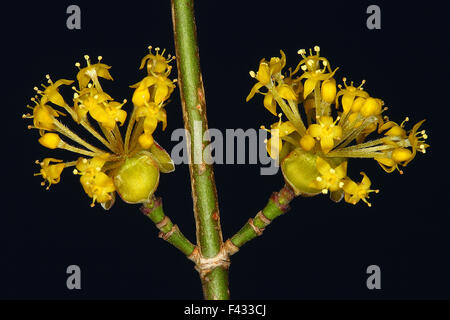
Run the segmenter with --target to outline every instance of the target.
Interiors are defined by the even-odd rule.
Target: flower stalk
[[[250,218],[246,224],[233,236],[227,241],[230,255],[238,251],[238,249],[251,240],[262,234],[264,230],[273,220],[287,212],[289,209],[289,203],[294,199],[295,195],[294,191],[286,184],[280,191],[272,194],[267,204],[254,218]]]
[[[152,197],[149,202],[143,204],[141,208],[141,212],[155,223],[156,227],[160,230],[159,237],[163,239],[178,249],[184,254],[189,257],[194,252],[195,246],[182,234],[177,225],[172,223],[171,219],[165,215],[162,204],[161,198]]]

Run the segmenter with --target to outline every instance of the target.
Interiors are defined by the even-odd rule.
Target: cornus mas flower
[[[34,105],[26,107],[32,109],[32,113],[24,114],[22,118],[30,118],[34,123],[27,128],[38,129],[40,136],[37,142],[50,149],[63,149],[81,155],[73,161],[65,162],[59,159],[47,158],[35,161],[42,169],[34,175],[41,175],[44,180],[43,186],[48,183],[47,190],[53,184],[58,184],[65,168],[73,167],[72,172],[80,177],[82,188],[92,200],[92,207],[97,201],[107,210],[114,204],[116,191],[127,203],[146,202],[158,186],[160,172],[166,173],[174,170],[173,162],[167,152],[154,141],[153,134],[160,121],[164,130],[167,124],[167,117],[164,107],[174,89],[175,80],[168,79],[172,68],[169,64],[176,57],[166,56],[157,47],[153,52],[150,45],[150,53],[142,59],[140,69],[146,68],[148,75],[134,86],[135,90],[132,99],[133,107],[124,136],[119,128],[125,123],[128,114],[123,108],[127,101],[118,102],[102,89],[99,79],[113,80],[108,65],[101,63],[102,57],[98,57],[98,63],[92,64],[89,56],[85,56],[86,66],[82,67],[78,61],[75,65],[79,70],[76,76],[78,87],[73,86],[73,100],[68,104],[59,91],[61,86],[74,84],[73,80],[60,79],[54,82],[46,75],[48,85],[42,85],[43,89],[35,88],[37,95],[31,99]],[[101,148],[89,143],[61,122],[69,117],[99,141]]]
[[[328,60],[320,55],[320,48],[317,46],[307,54],[306,50],[302,49],[297,52],[302,58],[294,69],[288,69],[288,73],[282,73],[286,63],[286,55],[281,51],[281,57],[272,57],[269,62],[262,58],[257,72],[250,71],[250,76],[257,80],[247,98],[248,102],[257,93],[264,95],[263,106],[280,119],[268,129],[272,136],[267,142],[267,149],[270,156],[280,161],[285,180],[298,195],[330,194],[331,200],[340,201],[343,197],[347,203],[356,204],[361,200],[370,206],[368,199],[370,193],[379,191],[370,189],[372,180],[362,171],[362,182],[356,182],[347,176],[347,167],[350,158],[372,158],[388,173],[397,171],[402,174],[401,166],[406,166],[416,155],[417,151],[424,153],[429,146],[425,141],[428,137],[424,130],[418,130],[425,120],[420,121],[409,130],[405,129],[405,125],[409,118],[398,124],[382,114],[388,108],[383,108],[384,102],[380,99],[372,96],[363,89],[364,81],[357,87],[353,83],[347,84],[347,79],[343,77],[343,85],[336,86],[335,74],[338,68],[332,69]],[[283,115],[288,119],[284,122]]]

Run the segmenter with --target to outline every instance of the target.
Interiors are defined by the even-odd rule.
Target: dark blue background
[[[260,238],[247,244],[231,259],[230,288],[233,299],[335,299],[450,298],[450,280],[448,186],[449,30],[449,23],[441,2],[295,1],[196,1],[198,35],[210,128],[256,128],[274,120],[263,108],[261,96],[245,104],[245,98],[254,82],[248,75],[249,70],[256,70],[260,58],[278,55],[280,48],[286,52],[289,66],[298,62],[297,50],[318,44],[333,66],[340,66],[336,79],[346,76],[358,82],[367,78],[366,88],[372,95],[382,98],[390,108],[387,114],[398,122],[408,115],[414,123],[425,118],[431,147],[426,155],[419,154],[401,176],[397,173],[387,174],[373,161],[349,162],[354,178],[362,168],[382,192],[372,197],[373,207],[332,202],[324,197],[295,199],[289,213],[272,224]],[[62,154],[46,150],[37,143],[37,131],[28,131],[21,116],[34,92],[32,88],[45,80],[44,75],[50,73],[54,79],[76,77],[75,63],[85,54],[104,56],[104,62],[112,66],[113,83],[105,84],[106,90],[119,100],[130,97],[132,91],[127,87],[145,76],[137,69],[150,44],[174,51],[169,1],[85,2],[14,2],[3,5],[1,22],[2,61],[1,74],[2,180],[0,226],[0,298],[79,298],[202,299],[200,282],[191,262],[157,237],[157,229],[138,211],[138,207],[120,202],[107,214],[98,206],[92,209],[76,177],[65,171],[61,183],[46,191],[40,187],[41,178],[32,176],[38,169],[33,160]],[[259,176],[259,165],[215,165],[224,238],[228,238],[263,207],[271,193],[282,187],[282,176]],[[162,176],[157,194],[163,196],[165,211],[193,242],[195,237],[188,167],[181,164],[174,173]],[[172,103],[167,106],[169,124],[167,130],[156,135],[158,141],[169,150],[177,143],[169,141],[172,130],[183,126],[178,92],[174,93]],[[66,287],[66,266],[78,264],[82,270],[82,291],[69,291]],[[381,5],[383,29],[371,31],[366,28],[366,7],[371,4]],[[74,32],[66,28],[66,7],[71,4],[79,4],[82,12],[82,29]],[[366,287],[366,267],[372,264],[380,265],[382,273],[382,290],[369,291]]]

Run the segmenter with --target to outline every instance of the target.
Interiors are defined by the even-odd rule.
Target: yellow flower
[[[316,162],[316,167],[320,175],[312,182],[311,186],[317,189],[322,190],[322,193],[327,194],[329,190],[332,192],[341,189],[344,185],[343,179],[347,176],[347,161],[342,162],[341,164],[334,168],[332,168],[328,162],[318,156]]]
[[[367,200],[369,197],[369,193],[374,192],[378,194],[379,190],[370,190],[371,182],[367,175],[363,172],[359,173],[364,177],[360,183],[356,183],[350,179],[346,179],[344,183],[343,189],[345,193],[345,201],[354,205],[362,200],[371,208],[371,204]]]
[[[364,99],[369,97],[368,93],[364,91],[362,87],[365,83],[364,79],[358,87],[354,87],[352,81],[350,86],[347,85],[346,80],[347,80],[344,76],[343,80],[345,88],[343,89],[341,85],[338,86],[340,90],[339,91],[336,96],[336,109],[339,105],[339,97],[343,96],[342,97],[342,104],[344,113],[348,113],[352,107],[355,99],[359,97]],[[358,112],[359,110],[351,110],[354,112]],[[364,102],[364,100],[361,101]]]
[[[113,196],[110,194],[115,191],[113,179],[104,173],[100,171],[93,175],[87,174],[80,177],[80,182],[84,190],[88,196],[92,198],[91,208],[95,205],[95,202],[104,203],[111,201]]]
[[[249,94],[246,99],[246,102],[253,98],[254,95],[258,92],[260,88],[271,84],[271,78],[275,76],[277,78],[281,77],[281,71],[284,67],[286,63],[286,57],[283,51],[280,50],[281,56],[280,58],[276,57],[272,57],[268,63],[264,58],[260,62],[258,71],[255,73],[254,71],[250,71],[250,75],[258,81],[252,88]]]
[[[277,64],[277,69],[271,69],[272,64],[264,59],[260,61],[258,73],[251,71],[250,76],[259,80],[253,87],[247,99],[252,98],[256,92],[264,95],[263,106],[275,115],[278,107],[287,120],[273,125],[270,131],[272,136],[267,143],[267,151],[271,157],[280,159],[283,176],[287,184],[292,187],[296,195],[312,196],[321,193],[330,193],[330,198],[338,202],[344,195],[347,202],[356,203],[360,200],[367,201],[370,184],[370,180],[364,175],[362,182],[358,184],[346,176],[347,159],[375,159],[386,172],[392,172],[397,169],[401,173],[400,166],[406,166],[416,155],[417,151],[425,153],[429,145],[425,143],[427,136],[424,130],[418,131],[423,121],[418,123],[408,132],[404,127],[406,120],[399,125],[381,114],[388,108],[383,108],[384,103],[381,99],[372,97],[362,88],[365,80],[356,88],[352,83],[348,85],[343,77],[344,87],[338,84],[339,92],[337,92],[334,75],[338,68],[332,71],[327,59],[319,55],[320,49],[317,45],[307,56],[305,49],[297,51],[303,58],[293,71],[289,68],[289,75],[282,75],[280,66],[284,67],[285,62]],[[331,110],[331,103],[336,103],[336,108],[342,105],[342,110]],[[384,136],[374,137],[366,141],[369,136],[384,132]],[[267,92],[258,91],[265,85]],[[277,134],[276,128],[283,129]],[[306,79],[302,87],[301,79]],[[278,61],[274,57],[270,61]]]
[[[100,107],[101,108],[106,102],[114,100],[105,91],[99,90],[94,86],[88,83],[88,86],[80,91],[74,93],[74,110],[77,116],[75,120],[78,122],[85,120],[88,112]]]
[[[144,69],[143,68],[146,64],[147,68],[148,75],[159,75],[163,74],[167,77],[170,73],[172,68],[169,63],[175,59],[175,57],[169,54],[167,58],[164,58],[165,48],[160,55],[159,52],[160,48],[156,47],[155,49],[156,55],[151,52],[152,46],[148,47],[150,53],[145,56],[141,61],[140,69]]]
[[[33,110],[33,114],[24,114],[22,118],[33,118],[33,126],[28,127],[39,129],[40,137],[37,142],[50,149],[61,149],[81,155],[78,160],[65,162],[52,158],[45,158],[42,162],[38,162],[41,166],[40,174],[49,185],[59,183],[63,168],[74,167],[73,174],[80,174],[80,182],[85,192],[92,200],[91,206],[98,202],[106,209],[110,208],[114,202],[116,192],[128,203],[147,202],[159,183],[159,172],[170,172],[174,170],[173,162],[167,152],[152,138],[158,122],[162,122],[163,130],[167,126],[167,119],[164,104],[174,89],[174,82],[167,77],[170,73],[171,67],[168,63],[174,59],[170,57],[166,59],[156,51],[156,55],[148,55],[143,60],[151,74],[138,83],[142,92],[146,92],[146,96],[136,103],[124,134],[120,130],[127,117],[127,112],[122,109],[126,101],[118,102],[102,89],[99,78],[113,80],[109,72],[110,66],[100,63],[91,64],[88,56],[84,56],[88,65],[81,69],[79,63],[75,63],[80,70],[77,75],[78,89],[73,85],[73,105],[67,103],[59,92],[60,85],[70,85],[74,81],[62,79],[53,82],[47,74],[48,84],[43,90],[35,89],[41,97],[32,98],[35,107],[26,106]],[[65,110],[73,120],[93,136],[102,147],[97,146],[86,140],[59,121],[58,117],[65,114],[53,108],[50,103]]]
[[[33,126],[29,126],[29,128],[34,128],[42,130],[52,131],[55,129],[54,120],[55,117],[59,117],[59,115],[63,115],[63,113],[57,111],[51,107],[44,103],[45,99],[44,100],[35,98],[30,99],[36,104],[34,107],[26,106],[33,110],[33,115],[25,114],[21,117],[26,118],[33,118]]]
[[[280,116],[280,120],[272,125],[270,130],[267,130],[263,125],[261,128],[266,130],[271,133],[271,138],[267,142],[266,147],[269,154],[273,159],[277,159],[281,151],[283,145],[282,138],[287,136],[295,131],[295,127],[288,121],[284,122],[281,121],[281,113]]]
[[[412,155],[410,159],[404,164],[406,165],[416,156],[416,152],[418,151],[424,153],[426,153],[426,149],[430,146],[424,142],[428,137],[425,131],[426,130],[423,130],[419,132],[417,132],[419,128],[425,121],[425,119],[424,119],[413,126],[412,130],[410,131],[408,136],[408,140],[412,148]]]
[[[336,124],[339,119],[333,120],[333,118],[329,116],[323,116],[317,118],[318,122],[317,124],[311,124],[308,129],[308,133],[313,137],[320,141],[321,148],[324,153],[328,153],[333,148],[335,144],[335,140],[340,140],[342,136],[342,128]]]
[[[112,101],[103,105],[97,104],[90,109],[90,114],[94,119],[100,123],[106,128],[113,131],[117,121],[122,126],[127,116],[127,112],[121,109],[123,105],[128,101],[124,99],[123,103],[115,102],[117,101]]]
[[[136,88],[138,98],[133,95],[133,101],[137,106],[141,106],[149,102],[150,97],[153,96],[153,101],[157,104],[161,103],[168,99],[175,87],[173,81],[164,76],[158,75],[155,76],[151,75],[146,77],[140,82],[133,85],[129,87]],[[149,92],[153,88],[153,95]],[[147,90],[150,94],[143,93]],[[141,96],[144,94],[144,97]]]
[[[60,176],[62,172],[65,167],[65,164],[60,160],[52,158],[44,158],[42,162],[36,161],[36,164],[39,164],[41,166],[40,173],[33,174],[36,176],[38,175],[42,175],[43,179],[47,181],[49,185],[45,188],[48,190],[52,184],[57,184],[60,180]],[[41,185],[45,187],[45,182],[42,182]],[[51,163],[57,163],[55,164],[49,164]]]
[[[313,92],[316,86],[320,81],[324,81],[329,79],[333,77],[338,68],[333,71],[331,71],[330,65],[327,59],[320,57],[320,47],[316,46],[315,45],[314,50],[317,54],[313,55],[310,49],[310,56],[305,56],[306,51],[303,49],[301,49],[297,52],[304,58],[297,66],[296,71],[300,67],[304,72],[299,78],[299,80],[306,78],[304,85],[303,95],[304,99],[311,93]],[[320,64],[324,67],[322,69]],[[327,69],[329,72],[325,73]]]
[[[66,105],[66,101],[65,103],[63,96],[59,93],[59,87],[62,85],[69,85],[73,83],[75,81],[71,80],[61,79],[53,83],[49,75],[46,75],[47,80],[50,85],[46,87],[46,86],[42,85],[43,88],[44,86],[44,91],[39,90],[37,87],[34,88],[37,92],[43,96],[43,103],[47,103],[47,100],[57,105],[62,107]]]
[[[113,80],[112,76],[110,75],[109,70],[111,67],[105,64],[100,63],[103,57],[99,56],[98,59],[98,63],[91,65],[89,56],[85,55],[84,57],[86,61],[87,66],[83,68],[80,68],[80,64],[78,62],[74,65],[80,69],[76,77],[78,81],[80,89],[84,89],[88,84],[91,80],[97,86],[99,86],[98,77],[100,77],[109,80]]]

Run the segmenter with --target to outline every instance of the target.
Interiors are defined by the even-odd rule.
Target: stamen
[[[366,81],[364,78],[361,83],[357,88],[361,90],[363,90],[362,86],[366,83]]]

